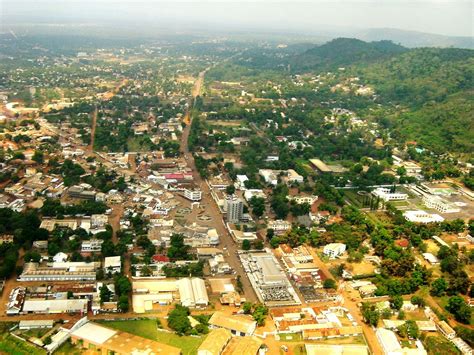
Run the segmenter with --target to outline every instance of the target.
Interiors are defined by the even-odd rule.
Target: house
[[[222,353],[232,337],[232,335],[230,331],[226,329],[222,328],[218,328],[212,330],[198,349],[197,355],[218,355]]]
[[[256,322],[251,317],[243,315],[234,315],[230,316],[226,313],[219,311],[214,312],[209,321],[210,327],[215,328],[223,328],[229,330],[233,335],[242,336],[251,336],[254,332],[256,328]]]
[[[104,260],[104,268],[105,272],[118,273],[122,272],[121,271],[121,257],[119,256],[113,256],[109,257],[105,257]]]
[[[331,243],[324,246],[323,251],[324,255],[325,255],[331,258],[336,258],[340,256],[344,253],[346,249],[346,245],[342,243]]]
[[[434,255],[430,253],[423,253],[423,258],[427,261],[432,265],[436,265],[439,264],[439,259]]]

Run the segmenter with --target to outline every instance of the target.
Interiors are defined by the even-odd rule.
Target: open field
[[[140,320],[116,321],[102,322],[102,325],[127,332],[150,339],[182,349],[183,355],[191,354],[195,354],[198,348],[204,340],[205,336],[198,337],[190,336],[181,336],[163,331],[158,330],[156,320],[152,319],[144,319]]]
[[[43,355],[47,352],[30,344],[25,341],[22,341],[9,334],[0,335],[0,354],[10,354],[21,355],[25,354],[34,355]]]

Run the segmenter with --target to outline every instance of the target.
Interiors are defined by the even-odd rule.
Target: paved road
[[[191,125],[193,117],[190,114],[190,123],[184,128],[181,140],[181,144],[182,150],[188,165],[192,170],[193,177],[196,184],[200,188],[203,193],[201,204],[206,206],[206,214],[210,215],[215,223],[213,224],[217,231],[220,237],[220,247],[227,249],[226,260],[232,268],[241,279],[245,296],[248,301],[256,302],[258,299],[242,266],[237,254],[238,247],[228,232],[224,224],[223,217],[211,196],[211,192],[208,186],[198,173],[195,164],[193,154],[189,151],[188,140]],[[199,74],[199,76],[192,91],[193,99],[202,93],[202,87],[206,70]]]

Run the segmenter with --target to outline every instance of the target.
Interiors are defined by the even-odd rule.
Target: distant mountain
[[[461,37],[440,35],[414,31],[386,28],[378,28],[376,29],[369,29],[354,34],[355,37],[365,41],[371,41],[390,40],[394,42],[410,48],[421,47],[449,47],[474,49],[474,37]]]
[[[297,70],[315,69],[320,70],[333,70],[339,67],[349,66],[360,63],[369,64],[380,60],[389,58],[407,51],[405,47],[398,45],[390,41],[385,40],[374,42],[365,42],[361,40],[353,38],[338,38],[319,46],[315,47],[306,51],[301,54],[294,57],[291,62],[292,67]]]

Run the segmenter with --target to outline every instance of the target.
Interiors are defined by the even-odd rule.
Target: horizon
[[[279,2],[263,0],[252,3],[248,1],[208,1],[202,0],[173,2],[144,0],[131,4],[127,1],[99,0],[72,0],[60,2],[49,0],[1,0],[0,7],[2,32],[23,27],[33,28],[40,31],[52,26],[101,28],[116,33],[131,31],[139,34],[152,36],[165,31],[169,33],[198,33],[229,34],[255,32],[256,35],[267,33],[331,37],[357,35],[365,31],[384,30],[418,32],[422,34],[472,38],[474,31],[471,2],[463,0],[420,0],[413,2],[390,0],[376,2],[372,0],[363,1],[351,0],[306,2],[302,1],[292,2],[287,1]]]

